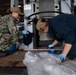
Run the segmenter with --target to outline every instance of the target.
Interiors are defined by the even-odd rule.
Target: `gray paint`
[[[39,3],[39,9],[40,13],[42,11],[54,11],[54,0],[40,0]],[[48,13],[44,14],[40,14],[40,17],[45,16],[49,17],[47,16],[53,16],[55,14],[53,13]]]

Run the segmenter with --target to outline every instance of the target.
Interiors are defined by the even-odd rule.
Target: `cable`
[[[44,13],[56,13],[65,14],[63,12],[53,11],[41,11],[43,12],[38,12],[30,15],[27,17],[24,18],[29,19],[30,19],[31,16]]]

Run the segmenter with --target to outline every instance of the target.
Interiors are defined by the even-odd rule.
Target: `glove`
[[[28,34],[30,33],[26,30],[23,30],[22,33],[24,34]]]
[[[55,44],[52,44],[48,45],[48,47],[49,49],[55,46],[53,45]]]
[[[14,45],[7,49],[7,51],[11,51],[16,50],[16,44],[14,44]]]
[[[59,54],[60,61],[61,60],[65,60],[66,59],[66,55],[62,53],[63,54]]]

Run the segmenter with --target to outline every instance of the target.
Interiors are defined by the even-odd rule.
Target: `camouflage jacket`
[[[0,18],[0,50],[6,51],[4,50],[6,50],[18,41],[19,32],[16,27],[16,20],[10,15],[6,15]]]

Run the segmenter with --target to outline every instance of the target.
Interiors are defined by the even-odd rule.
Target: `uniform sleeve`
[[[2,35],[2,18],[0,16],[0,39]]]
[[[9,22],[7,22],[9,30],[9,31],[13,37],[15,42],[17,39],[18,41],[18,32],[15,24],[12,18],[11,19],[10,17]]]
[[[64,39],[65,43],[73,44],[74,40],[75,42],[75,37],[73,29],[71,29],[71,28],[67,26],[66,22],[65,22],[61,20],[60,21],[60,17],[58,18],[54,18],[52,19],[52,23],[53,29],[54,27],[56,31],[59,36],[59,37]]]

